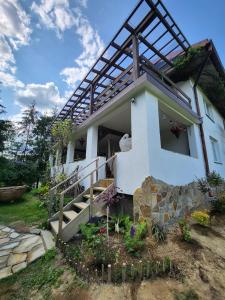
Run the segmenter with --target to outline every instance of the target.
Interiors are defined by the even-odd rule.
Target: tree
[[[50,127],[52,123],[54,117],[50,116],[43,115],[38,119],[33,129],[33,137],[34,137],[32,153],[33,155],[33,159],[36,161],[37,165],[37,173],[38,175],[37,180],[37,184],[38,186],[39,179],[44,176],[46,170],[50,152],[51,150],[51,134]]]
[[[34,102],[23,112],[22,121],[19,123],[20,127],[21,134],[25,136],[25,143],[23,153],[24,159],[26,158],[27,150],[28,150],[28,146],[32,144],[32,132],[35,125],[37,121],[39,113],[36,109],[35,104],[35,102]]]

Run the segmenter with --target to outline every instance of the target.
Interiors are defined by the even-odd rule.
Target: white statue
[[[132,147],[132,138],[129,137],[129,134],[125,134],[121,139],[120,138],[119,145],[121,152],[125,152],[130,150]]]

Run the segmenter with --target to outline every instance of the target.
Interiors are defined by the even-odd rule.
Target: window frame
[[[204,96],[203,98],[204,106],[205,113],[208,118],[213,122],[215,122],[214,118],[213,107],[213,106],[208,99]]]
[[[214,163],[221,164],[222,164],[221,157],[220,148],[218,140],[210,136],[210,141],[212,149]]]

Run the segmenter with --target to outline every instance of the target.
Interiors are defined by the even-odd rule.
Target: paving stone
[[[54,237],[53,236],[51,232],[47,230],[41,230],[41,234],[44,244],[46,250],[49,250],[55,247]]]
[[[9,242],[10,240],[10,238],[0,238],[0,248],[1,246],[1,245]]]
[[[11,253],[8,260],[8,266],[12,266],[23,262],[26,260],[27,256],[27,254],[25,253]]]
[[[0,230],[6,227],[5,226],[5,225],[0,225]]]
[[[0,279],[5,278],[11,275],[12,275],[11,267],[7,267],[0,270]]]
[[[13,232],[10,234],[10,238],[14,238],[12,239],[19,237],[21,235],[16,232]]]
[[[6,267],[7,265],[8,255],[4,256],[1,256],[0,259],[0,269]]]
[[[11,243],[6,244],[2,246],[1,245],[1,250],[11,249],[17,247],[19,244],[19,242],[13,242]]]
[[[32,251],[29,252],[27,258],[27,262],[29,263],[44,255],[45,253],[45,249],[43,244],[39,245],[33,248]]]
[[[12,249],[9,249],[1,251],[1,247],[0,250],[0,257],[7,255],[9,255],[11,253]]]
[[[2,232],[11,232],[11,228],[7,227],[4,228],[0,230],[4,231]]]
[[[22,240],[19,245],[19,246],[14,249],[13,252],[16,253],[21,253],[30,251],[32,248],[40,244],[42,244],[42,240],[40,236],[35,236],[31,237],[27,239]]]
[[[36,228],[31,228],[30,231],[31,234],[35,234],[39,235],[41,232],[41,230]]]
[[[23,262],[21,263],[20,263],[16,265],[15,264],[12,268],[13,273],[15,273],[27,267],[27,262]]]
[[[3,238],[8,237],[9,233],[0,231],[0,238]]]

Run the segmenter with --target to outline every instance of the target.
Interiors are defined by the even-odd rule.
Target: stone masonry
[[[54,247],[54,243],[52,234],[48,231],[36,230],[37,234],[31,233],[20,233],[15,231],[15,229],[2,225],[0,225],[0,279],[7,277],[25,268],[30,263],[45,254],[46,251]]]
[[[193,210],[202,207],[206,207],[208,202],[206,201],[204,197],[199,190],[195,181],[187,185],[181,186],[175,186],[169,185],[164,182],[149,176],[144,181],[141,188],[137,188],[135,192],[134,191],[133,202],[134,220],[136,221],[140,218],[144,218],[150,222],[154,221],[162,224],[168,225],[173,223],[180,218],[189,216]]]

